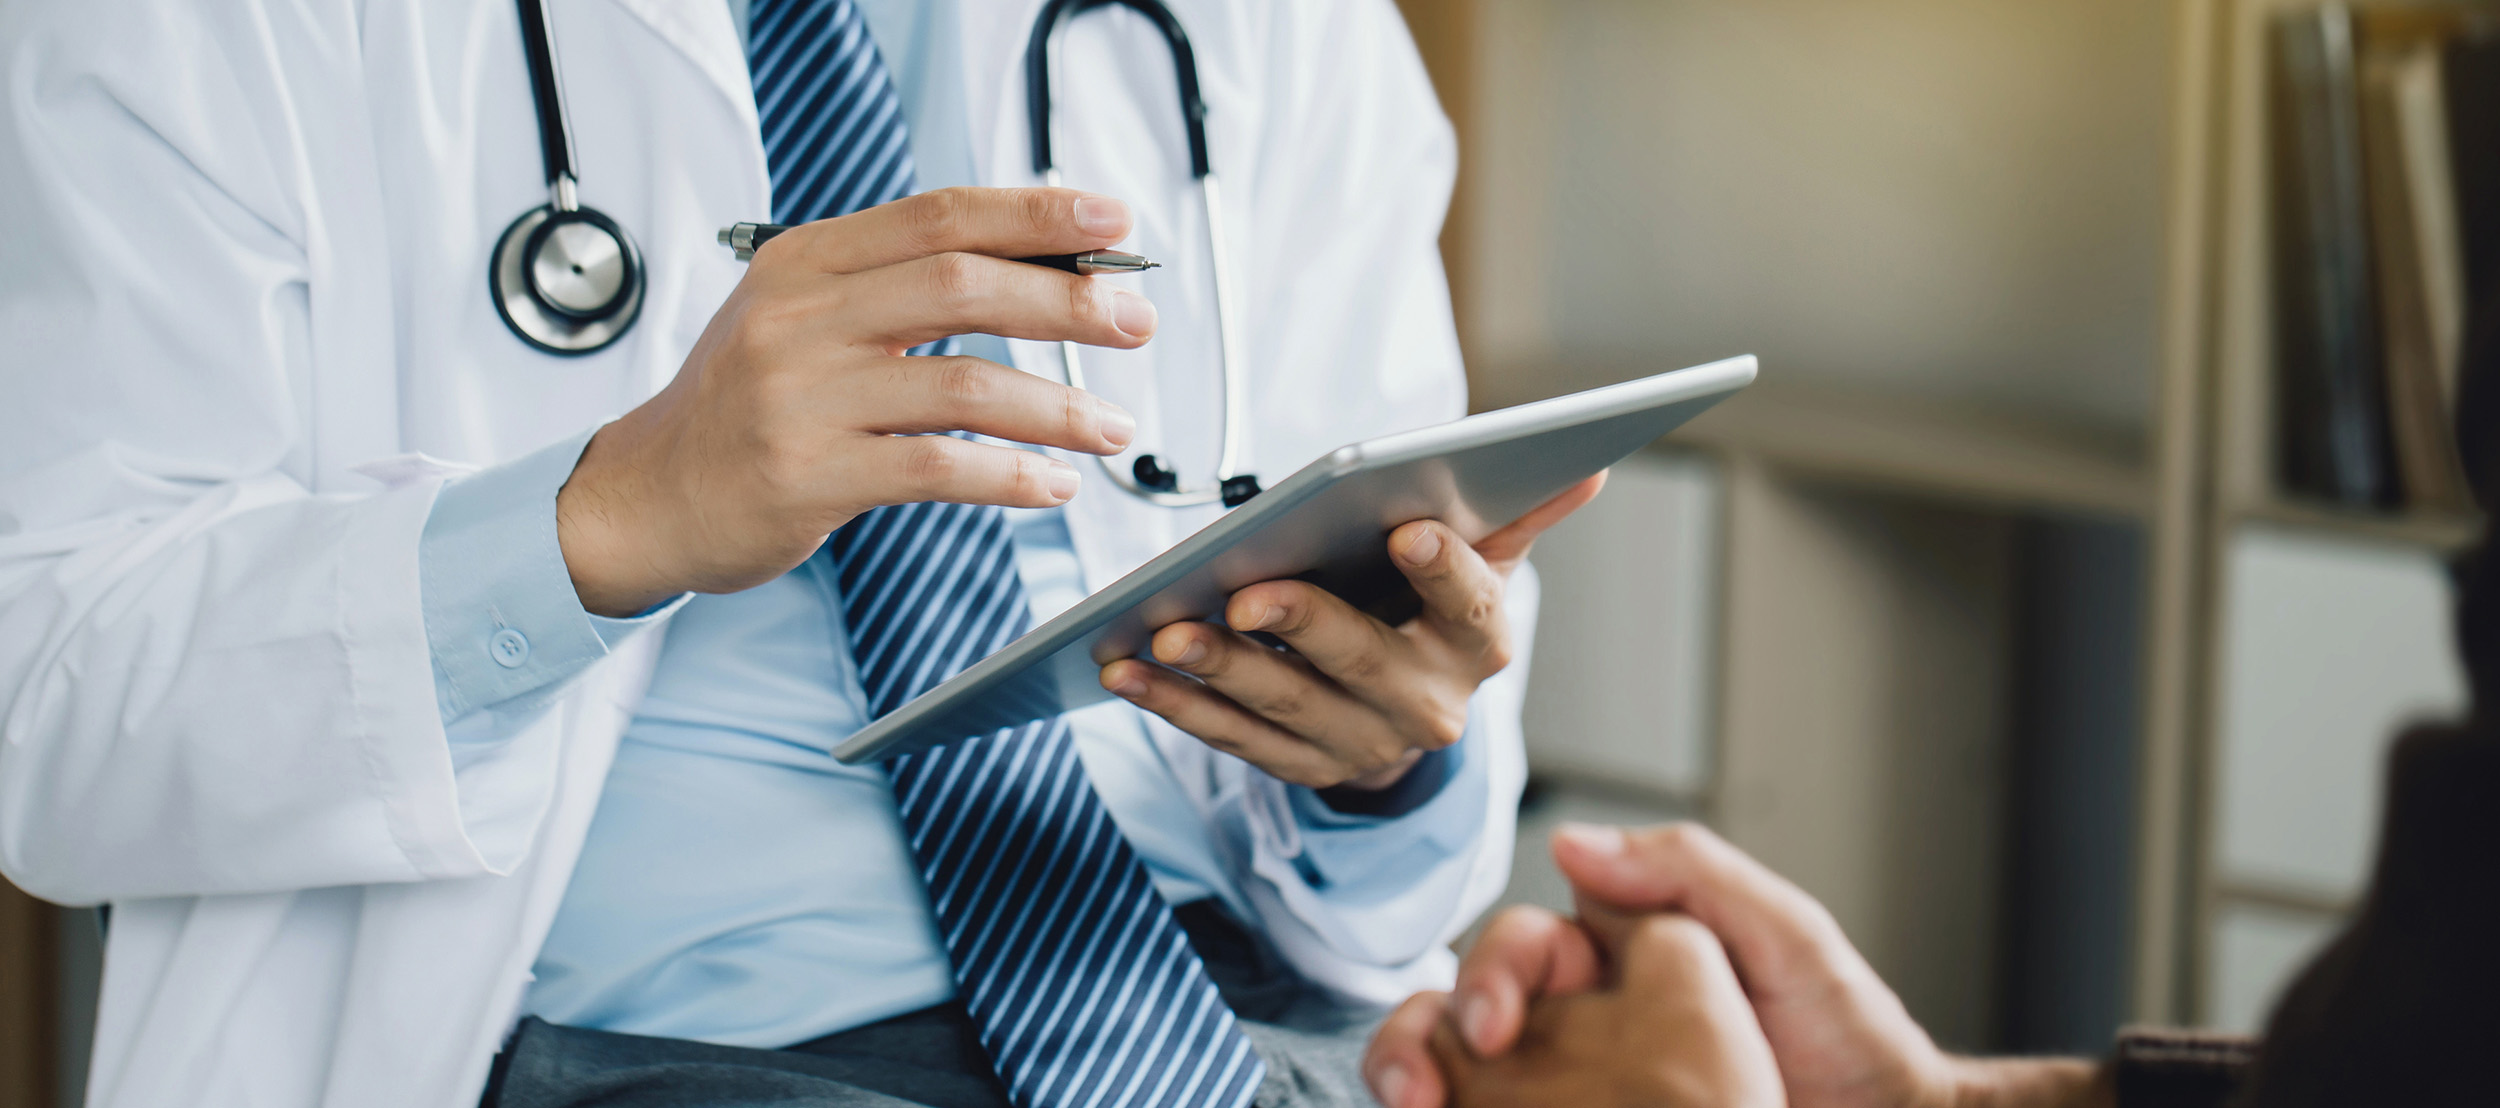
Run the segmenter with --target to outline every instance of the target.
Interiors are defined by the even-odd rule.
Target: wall
[[[1730,550],[1724,598],[1723,659],[1728,675],[1721,718],[1716,823],[1729,839],[1821,899],[1917,1019],[1942,1043],[1961,1049],[1984,1049],[1997,1038],[2008,736],[2012,707],[2017,527],[2003,517],[1914,504],[1847,497],[1789,484],[1750,465],[1731,465],[1726,490]]]
[[[1749,351],[1763,355],[1766,379],[1872,387],[2024,407],[2131,430],[2143,426],[2156,347],[2169,6],[2156,0],[1752,0],[1504,0],[1479,5],[1468,236],[1473,263],[1462,294],[1483,372],[1562,362],[1656,368]]]
[[[1650,795],[1694,802],[1708,789],[1716,695],[1718,630],[1720,488],[1717,467],[1702,457],[1643,454],[1616,465],[1603,495],[1539,540],[1533,556],[1541,578],[1541,610],[1523,722],[1533,771],[1583,785],[1642,790]]]

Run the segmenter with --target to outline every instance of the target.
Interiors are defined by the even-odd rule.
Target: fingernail
[[[1207,653],[1205,645],[1194,637],[1184,643],[1177,653],[1163,660],[1169,664],[1183,666],[1191,665],[1203,659]]]
[[[1146,688],[1145,683],[1133,676],[1122,676],[1106,682],[1106,688],[1115,694],[1127,699],[1135,699],[1145,694]]]
[[[1489,999],[1480,995],[1471,995],[1461,1000],[1458,1017],[1461,1032],[1470,1047],[1480,1053],[1489,1052],[1490,1022],[1493,1016]]]
[[[1046,486],[1050,494],[1063,504],[1075,496],[1081,484],[1081,476],[1075,468],[1063,462],[1051,458],[1047,469]]]
[[[1131,224],[1127,205],[1119,200],[1106,197],[1085,197],[1077,200],[1075,206],[1075,219],[1079,228],[1089,234],[1099,236],[1114,236],[1124,234]]]
[[[1430,563],[1441,551],[1442,540],[1437,529],[1432,527],[1422,527],[1417,529],[1415,537],[1408,542],[1404,551],[1400,556],[1407,564],[1419,567]]]
[[[1125,334],[1140,337],[1150,336],[1154,332],[1159,315],[1151,301],[1139,294],[1123,289],[1114,289],[1113,294],[1113,319],[1116,327]]]
[[[1552,833],[1555,840],[1568,843],[1575,848],[1596,856],[1613,857],[1622,855],[1628,849],[1628,841],[1622,829],[1590,824],[1567,822],[1557,826]]]
[[[1134,439],[1137,424],[1133,415],[1123,408],[1107,401],[1097,400],[1097,416],[1101,437],[1109,444],[1116,448],[1123,448]]]
[[[1382,1104],[1388,1108],[1404,1108],[1406,1092],[1412,1082],[1404,1067],[1394,1062],[1381,1067],[1370,1082],[1375,1094]]]
[[[1279,608],[1269,605],[1259,605],[1247,613],[1248,618],[1238,629],[1246,631],[1263,630],[1279,622],[1282,614]]]

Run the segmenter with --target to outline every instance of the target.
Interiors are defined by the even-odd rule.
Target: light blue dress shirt
[[[555,534],[553,501],[589,434],[446,485],[423,534],[419,568],[438,693],[456,763],[477,754],[501,717],[534,709],[624,637],[666,618],[671,624],[649,689],[619,747],[581,857],[539,958],[523,1011],[567,1025],[757,1047],[782,1047],[947,1000],[954,982],[881,768],[841,766],[827,752],[868,721],[833,586],[819,560],[744,594],[683,598],[634,620],[599,619],[578,606]],[[1289,792],[1303,852],[1294,869],[1323,896],[1360,904],[1397,893],[1402,879],[1472,843],[1484,804],[1486,771],[1464,741],[1440,757],[1439,787],[1394,816],[1344,815],[1299,787]],[[1110,701],[1071,716],[1089,775],[1171,903],[1216,897],[1243,919],[1254,918],[1207,825],[1148,738],[1136,709]],[[930,13],[947,6],[875,0],[862,3],[914,119],[914,147],[929,188],[968,176],[968,139],[920,89],[956,87]],[[1061,511],[1012,511],[1019,568],[1039,621],[1075,604],[1087,590]],[[973,352],[1003,359],[1004,348],[976,336]]]

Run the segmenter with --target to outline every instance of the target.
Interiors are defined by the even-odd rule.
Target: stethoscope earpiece
[[[1263,490],[1257,476],[1249,474],[1239,474],[1224,479],[1221,485],[1221,500],[1226,508],[1237,507],[1260,494]]]
[[[1138,457],[1131,470],[1140,487],[1159,492],[1172,492],[1178,490],[1178,476],[1176,472],[1163,466],[1156,455],[1146,454]]]
[[[555,355],[581,355],[603,349],[621,338],[637,319],[648,278],[633,237],[611,217],[578,203],[568,115],[553,54],[551,26],[542,0],[518,0],[551,202],[515,218],[497,242],[489,269],[489,292],[499,314],[514,333],[532,347]]]

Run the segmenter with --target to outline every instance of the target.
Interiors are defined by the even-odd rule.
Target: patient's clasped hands
[[[1569,825],[1554,835],[1553,854],[1578,897],[1576,922],[1536,908],[1512,908],[1496,916],[1464,960],[1453,992],[1413,996],[1386,1021],[1366,1056],[1364,1073],[1385,1108],[1498,1105],[1940,1108],[2106,1104],[2106,1093],[2088,1064],[2064,1061],[1982,1061],[1951,1056],[1936,1048],[1819,902],[1696,824],[1633,831]]]

